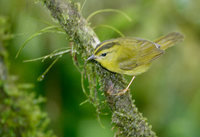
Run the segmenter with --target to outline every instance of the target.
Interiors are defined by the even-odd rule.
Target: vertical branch
[[[108,93],[117,93],[121,91],[121,90],[125,88],[126,83],[124,79],[121,75],[110,72],[106,70],[97,64],[91,64],[87,66],[87,71],[90,78],[96,75],[100,78],[99,83],[104,91],[108,104],[112,112],[112,122],[117,129],[116,136],[134,136],[153,137],[157,135],[151,130],[151,126],[147,122],[147,121],[138,110],[133,101],[129,92],[125,94],[120,96],[112,95]],[[77,6],[74,2],[62,0],[41,0],[46,7],[47,7],[54,19],[56,19],[68,35],[70,40],[75,43],[75,47],[84,60],[91,54],[96,45],[100,42],[98,38],[94,32],[89,26],[85,19],[82,16]],[[95,72],[97,74],[91,74]],[[96,78],[91,78],[94,79]]]

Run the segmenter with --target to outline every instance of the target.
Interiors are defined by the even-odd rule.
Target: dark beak
[[[91,60],[93,60],[97,58],[93,55],[92,55],[85,61],[87,62]]]

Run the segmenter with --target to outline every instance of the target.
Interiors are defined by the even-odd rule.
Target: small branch
[[[0,82],[1,81],[5,81],[7,78],[7,70],[5,66],[4,58],[1,54],[2,54],[3,51],[4,53],[4,49],[0,40]]]
[[[100,78],[100,85],[104,91],[107,101],[112,112],[112,122],[118,130],[115,136],[133,136],[140,137],[138,136],[149,137],[153,137],[157,135],[151,130],[151,126],[147,122],[147,121],[138,110],[133,101],[131,97],[130,92],[124,95],[118,96],[108,94],[108,92],[115,93],[119,92],[126,87],[126,82],[122,76],[108,71],[103,68],[97,64],[88,64],[87,67],[87,71],[91,72],[88,78],[89,82],[95,79],[96,75]],[[76,46],[75,47],[84,60],[90,55],[96,46],[100,42],[98,38],[94,32],[89,26],[85,19],[81,15],[81,14],[76,5],[76,4],[70,1],[60,0],[41,0],[44,4],[49,10],[52,16],[57,20],[68,35],[70,40],[74,42]]]

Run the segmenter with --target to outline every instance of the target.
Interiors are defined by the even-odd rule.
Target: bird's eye
[[[105,57],[107,54],[108,53],[105,53],[101,54],[101,56]]]

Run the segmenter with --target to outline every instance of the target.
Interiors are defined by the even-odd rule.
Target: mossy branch
[[[116,136],[122,137],[133,136],[137,137],[141,136],[146,137],[153,137],[157,135],[152,131],[151,127],[147,122],[146,118],[144,118],[135,105],[129,92],[126,94],[119,96],[113,95],[108,93],[117,93],[126,87],[126,83],[124,79],[121,75],[110,72],[106,70],[99,65],[90,63],[86,68],[90,88],[95,88],[94,86],[96,82],[96,77],[98,77],[101,88],[104,92],[106,97],[107,102],[112,112],[112,122],[117,129]],[[81,14],[77,4],[69,0],[68,1],[62,0],[41,0],[43,3],[49,10],[54,19],[56,19],[64,30],[68,34],[69,38],[74,44],[73,48],[76,49],[76,54],[80,54],[84,62],[87,57],[91,54],[95,47],[100,41],[85,19]]]

